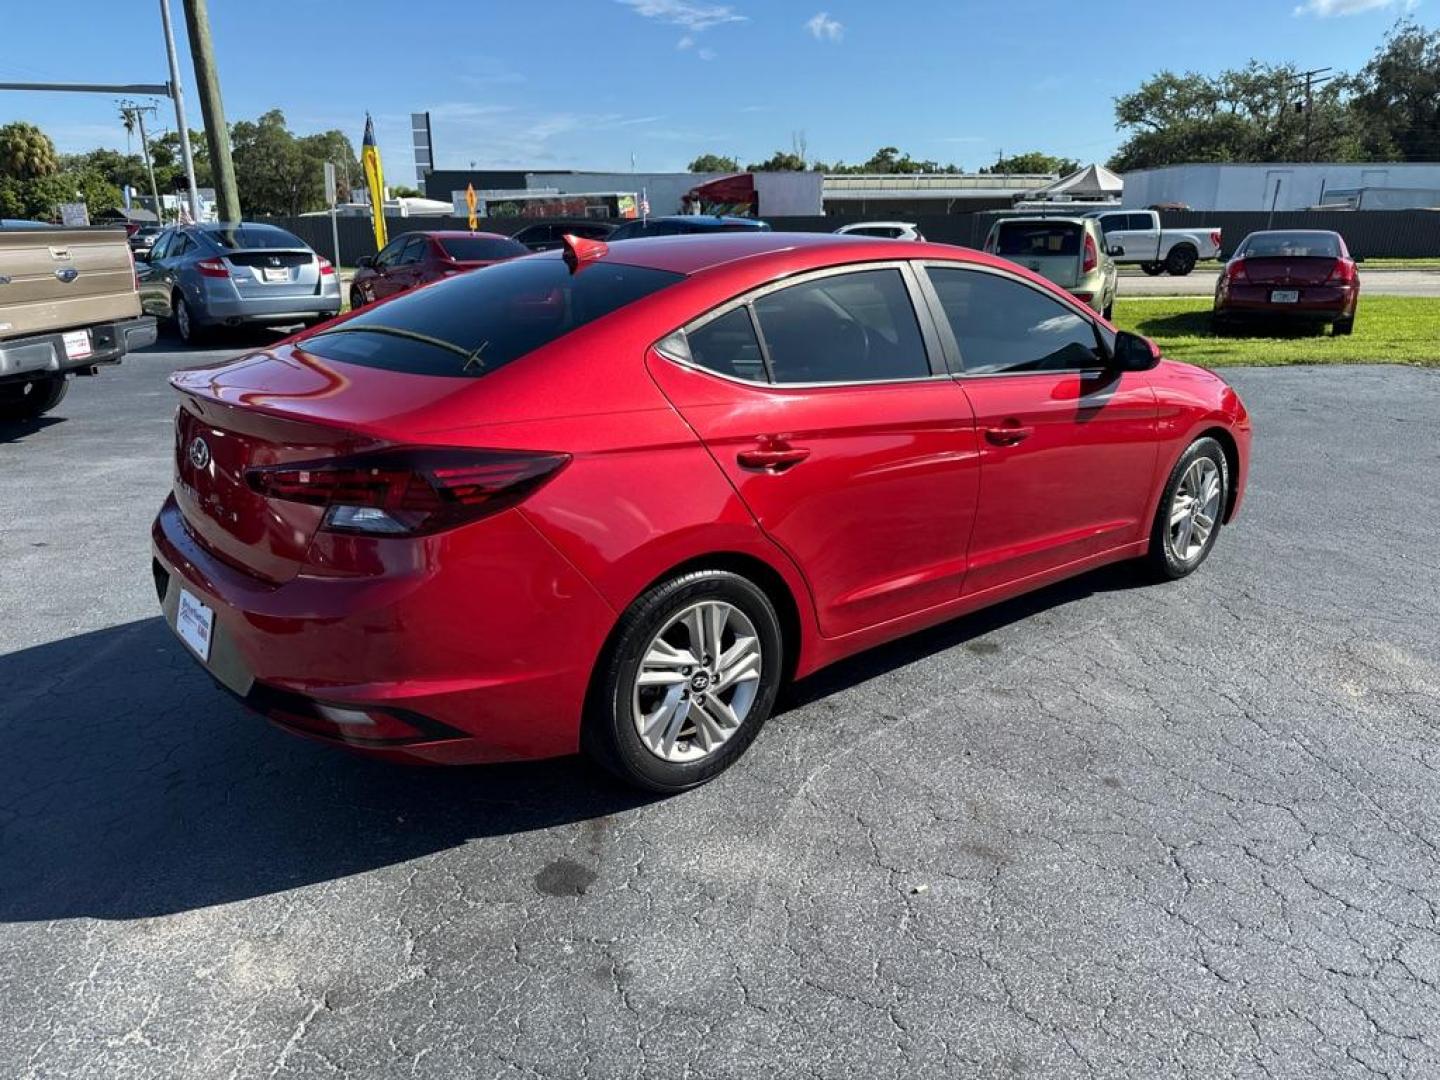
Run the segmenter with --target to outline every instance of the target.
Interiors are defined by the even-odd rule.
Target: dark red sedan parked
[[[230,362],[177,373],[176,482],[153,527],[155,585],[169,622],[218,681],[285,728],[383,756],[452,764],[588,752],[630,782],[670,792],[709,780],[742,753],[770,713],[779,685],[879,643],[1110,562],[1140,558],[1162,579],[1195,571],[1241,506],[1251,425],[1236,392],[1209,371],[1161,359],[1152,342],[1120,331],[1042,278],[982,253],[918,242],[755,232],[606,244],[575,239],[562,251],[504,263],[417,291]]]
[[[1339,233],[1319,229],[1251,232],[1242,242],[1219,275],[1214,304],[1214,318],[1221,326],[1249,317],[1331,323],[1334,335],[1352,334],[1360,287],[1357,267]]]
[[[377,255],[360,257],[350,289],[350,305],[352,309],[405,292],[417,286],[530,253],[527,247],[505,236],[491,233],[460,231],[407,232],[391,240]]]

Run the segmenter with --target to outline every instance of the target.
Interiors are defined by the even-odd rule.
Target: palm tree
[[[59,171],[59,160],[54,144],[48,136],[35,125],[20,120],[0,127],[0,174],[23,180],[50,175]]]

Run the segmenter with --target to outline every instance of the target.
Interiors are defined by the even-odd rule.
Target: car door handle
[[[1008,446],[1018,444],[1033,434],[1033,427],[1013,423],[1002,426],[984,428],[985,439],[994,445],[1001,446]]]
[[[810,450],[802,447],[775,446],[741,450],[737,455],[737,461],[743,468],[776,472],[783,471],[806,459],[810,454]]]

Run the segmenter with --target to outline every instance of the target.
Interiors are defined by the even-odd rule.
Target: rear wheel
[[[49,375],[24,382],[14,382],[0,385],[0,419],[13,420],[34,419],[58,405],[68,392],[69,382],[63,375]]]
[[[1141,270],[1148,276],[1160,276],[1164,271],[1164,265],[1159,262],[1145,262],[1140,264]]]
[[[193,345],[201,343],[205,336],[205,331],[196,321],[193,313],[189,305],[182,295],[177,293],[173,299],[172,308],[177,333],[183,343]]]
[[[352,311],[361,308],[364,304],[364,297],[360,290],[356,287],[352,286],[349,292],[349,306]]]
[[[1114,300],[1112,297],[1109,302],[1106,303],[1102,311],[1103,318],[1107,321],[1113,321],[1113,316]]]
[[[1193,270],[1198,258],[1198,253],[1194,247],[1182,244],[1177,246],[1170,252],[1165,261],[1165,268],[1172,276],[1186,276]]]
[[[1191,444],[1173,468],[1156,513],[1146,560],[1151,572],[1160,580],[1174,580],[1189,575],[1202,564],[1214,546],[1227,503],[1228,467],[1224,452],[1214,438],[1204,437]]]
[[[1354,315],[1337,321],[1332,325],[1332,332],[1334,336],[1347,336],[1353,334],[1354,324]]]
[[[651,588],[628,608],[598,669],[582,733],[583,748],[601,765],[628,783],[659,792],[676,792],[704,783],[732,764],[755,737],[773,707],[783,667],[783,643],[778,617],[768,596],[750,580],[725,570],[703,570],[676,576]]]

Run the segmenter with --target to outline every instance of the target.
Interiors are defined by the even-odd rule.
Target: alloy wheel
[[[175,315],[178,333],[182,341],[189,342],[192,336],[192,329],[191,318],[187,303],[182,299],[176,300]]]
[[[710,756],[744,725],[760,686],[763,659],[760,638],[751,620],[737,607],[727,602],[710,600],[687,607],[668,620],[646,648],[637,672],[632,695],[632,719],[641,741],[652,754],[668,762],[691,763]]]
[[[1202,455],[1192,462],[1176,488],[1171,502],[1167,540],[1175,558],[1186,563],[1195,561],[1202,554],[1215,527],[1219,512],[1222,489],[1220,471],[1214,460]]]

